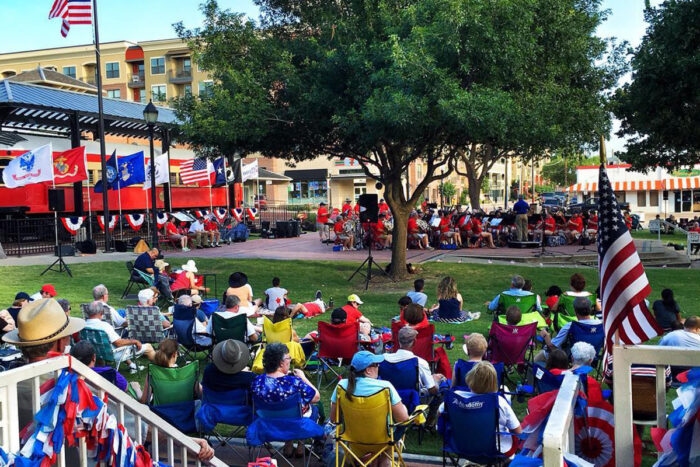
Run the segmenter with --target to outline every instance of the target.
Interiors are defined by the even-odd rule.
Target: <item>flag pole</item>
[[[226,171],[226,157],[222,155],[223,162],[223,166],[225,182],[226,192],[226,211],[228,215],[230,212],[230,197],[228,183],[228,179]]]
[[[90,235],[90,239],[93,239],[93,234],[91,220],[92,211],[91,208],[91,204],[90,187],[89,176],[86,181],[87,183],[88,213],[89,211],[88,220],[88,224]],[[87,150],[84,146],[84,163],[87,171],[88,164],[87,161]]]
[[[108,227],[109,221],[111,219],[109,205],[107,183],[105,138],[102,88],[101,65],[101,60],[99,34],[97,8],[97,0],[93,0],[93,26],[95,50],[96,62],[96,76],[98,107],[98,136],[100,143],[100,157],[102,173],[103,195],[102,193],[103,205],[103,216],[106,226],[104,234],[105,236],[105,245],[104,252],[111,252],[111,234]]]
[[[117,182],[118,199],[119,217],[118,221],[120,226],[120,240],[123,240],[123,236],[122,215],[121,192],[121,186]],[[118,157],[115,152],[115,161],[117,168],[117,172],[119,167],[118,161]],[[110,216],[110,220],[111,222],[111,218]]]

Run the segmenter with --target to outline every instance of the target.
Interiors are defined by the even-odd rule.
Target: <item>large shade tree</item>
[[[700,3],[696,0],[667,0],[656,8],[646,7],[645,18],[649,25],[640,45],[632,58],[632,81],[617,91],[615,113],[622,123],[618,136],[628,137],[625,154],[621,156],[635,168],[643,169],[661,165],[673,168],[700,163],[700,94],[698,85],[700,79]]]
[[[367,1],[257,0],[262,16],[257,24],[240,15],[221,10],[213,0],[204,4],[205,26],[189,31],[178,25],[178,33],[194,48],[196,61],[216,79],[211,99],[184,98],[176,104],[181,120],[184,137],[202,151],[257,153],[298,161],[320,157],[353,157],[368,175],[384,183],[384,195],[394,216],[392,272],[397,277],[405,274],[407,217],[429,183],[449,175],[466,154],[482,153],[496,158],[508,151],[527,156],[547,147],[591,141],[607,124],[601,92],[609,86],[612,72],[606,65],[594,66],[594,60],[601,58],[606,45],[592,35],[601,18],[597,0],[374,0]],[[402,179],[411,163],[425,161],[423,177],[410,192]],[[482,173],[474,178],[479,186]],[[481,168],[487,173],[489,160]]]

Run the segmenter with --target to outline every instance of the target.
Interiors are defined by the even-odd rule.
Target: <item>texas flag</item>
[[[23,154],[13,159],[5,168],[2,175],[3,181],[7,188],[14,188],[37,183],[53,180],[53,163],[51,143]]]
[[[77,182],[88,179],[85,164],[85,153],[86,147],[81,147],[75,148],[62,152],[57,152],[53,154],[53,164],[54,180],[55,184],[65,184]]]

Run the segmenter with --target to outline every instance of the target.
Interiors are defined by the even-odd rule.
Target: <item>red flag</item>
[[[62,152],[54,152],[53,159],[54,181],[56,185],[72,183],[88,179],[85,163],[85,147],[79,147]],[[52,182],[45,182],[50,184]]]

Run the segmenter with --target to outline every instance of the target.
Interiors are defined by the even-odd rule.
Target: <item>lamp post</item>
[[[154,135],[154,126],[158,118],[158,111],[154,104],[150,100],[143,112],[144,118],[148,127],[150,150],[150,166],[151,188],[151,203],[152,207],[151,212],[152,217],[151,221],[153,227],[151,231],[152,233],[152,248],[158,248],[157,214],[156,195],[156,180],[154,156],[154,145],[153,141]]]

